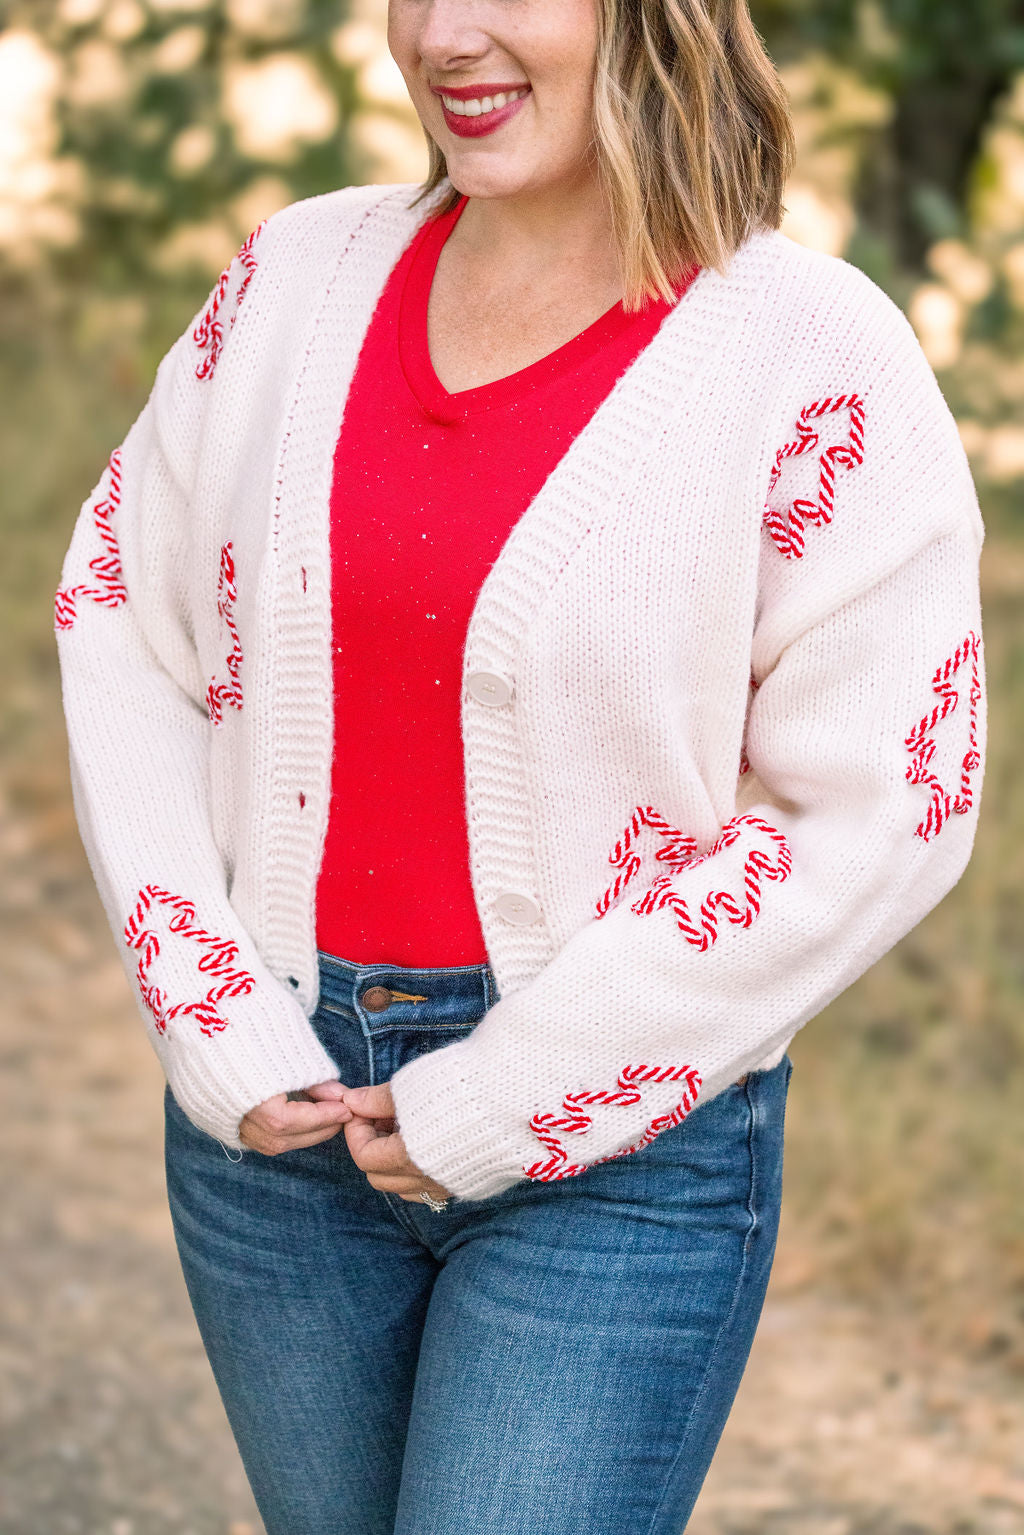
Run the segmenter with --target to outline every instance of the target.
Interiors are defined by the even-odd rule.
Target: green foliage
[[[12,0],[7,20],[32,31],[62,59],[65,80],[58,99],[60,138],[58,153],[78,160],[85,174],[80,210],[83,236],[70,252],[53,256],[59,278],[92,290],[144,283],[152,272],[154,252],[180,226],[223,217],[225,206],[262,175],[284,176],[293,199],[347,185],[359,168],[349,149],[347,122],[357,102],[353,71],[336,57],[329,42],[347,13],[344,0],[293,0],[265,8],[272,19],[262,30],[242,29],[230,20],[231,7],[211,0],[178,0],[173,7],[153,2],[137,6],[138,20],[127,36],[111,35],[111,6],[82,23],[64,18],[75,13],[55,0]],[[225,83],[231,69],[284,55],[301,56],[338,106],[336,127],[282,155],[246,151],[226,109]],[[176,156],[187,132],[203,152]]]
[[[957,78],[995,68],[1008,72],[1024,66],[1024,21],[1018,0],[973,0],[969,6],[957,0],[826,0],[753,0],[750,11],[771,48],[780,57],[797,55],[810,45],[843,60],[876,83],[889,87],[894,93],[915,79]]]
[[[893,105],[888,123],[871,132],[855,197],[858,213],[870,239],[888,244],[898,265],[920,272],[931,242],[968,233],[967,207],[983,138],[994,108],[1024,64],[1024,19],[1019,0],[842,0],[753,0],[751,11],[774,54],[781,59],[797,57],[811,47],[852,68],[866,84],[885,93]]]

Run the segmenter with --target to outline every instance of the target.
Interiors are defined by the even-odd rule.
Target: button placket
[[[477,702],[489,707],[500,707],[512,701],[514,690],[514,680],[502,671],[478,669],[468,673],[466,680],[468,694]]]
[[[466,675],[466,692],[471,699],[491,709],[496,709],[514,702],[515,681],[507,672],[487,667],[477,667]],[[516,927],[531,927],[542,921],[542,913],[538,901],[526,891],[505,888],[493,898],[493,910],[504,923]]]
[[[541,911],[538,902],[525,892],[507,890],[499,893],[494,902],[495,912],[507,923],[517,926],[528,926],[540,921]]]

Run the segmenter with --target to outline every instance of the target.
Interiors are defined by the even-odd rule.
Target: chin
[[[459,168],[448,167],[449,178],[457,191],[467,198],[482,199],[490,199],[514,196],[527,189],[516,179],[480,175],[469,173],[461,174]]]
[[[484,156],[468,154],[456,150],[446,161],[449,180],[462,195],[472,198],[497,198],[527,196],[541,190],[550,183],[548,177],[532,175],[523,165],[500,164],[497,157],[491,157],[492,163],[486,164]]]

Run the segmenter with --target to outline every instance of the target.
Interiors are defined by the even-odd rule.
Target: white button
[[[539,904],[528,895],[515,891],[504,891],[497,896],[494,903],[495,909],[503,920],[514,925],[530,925],[540,920],[541,914]]]
[[[467,679],[467,687],[471,697],[479,703],[490,706],[500,706],[509,702],[513,694],[513,683],[511,678],[501,673],[481,670],[470,673]]]

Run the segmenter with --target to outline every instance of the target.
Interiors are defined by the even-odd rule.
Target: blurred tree
[[[336,42],[349,10],[347,0],[5,0],[4,21],[36,36],[59,65],[57,154],[79,174],[75,208],[82,236],[54,259],[69,280],[108,290],[145,277],[169,250],[171,268],[187,259],[188,241],[171,242],[175,232],[193,232],[247,209],[245,189],[273,177],[284,198],[295,199],[359,179],[362,169],[348,127],[356,102],[355,72]],[[859,228],[852,254],[885,282],[885,266],[920,273],[933,241],[966,234],[966,212],[982,140],[996,103],[1024,62],[1024,0],[752,0],[752,12],[774,55],[783,63],[816,51],[849,68],[892,103],[885,125],[856,130],[866,147],[854,192]],[[216,266],[195,238],[195,265]]]
[[[995,102],[1009,90],[1015,73],[1024,67],[1024,0],[818,0],[753,0],[752,13],[773,54],[781,60],[802,55],[810,45],[855,69],[865,82],[884,91],[892,101],[892,113],[864,156],[855,195],[858,216],[866,234],[889,245],[897,265],[919,271],[934,240],[965,235],[972,180]]]
[[[348,12],[343,0],[42,0],[8,0],[7,25],[32,31],[61,63],[61,77],[56,97],[59,131],[58,154],[74,162],[80,174],[76,209],[82,235],[68,251],[52,253],[60,277],[94,292],[145,283],[174,233],[224,225],[234,208],[236,224],[255,221],[245,202],[247,188],[278,186],[283,202],[345,185],[359,173],[348,146],[347,125],[356,97],[353,69],[332,50],[332,38]],[[209,268],[217,263],[196,239],[191,252],[183,242],[184,262]]]

